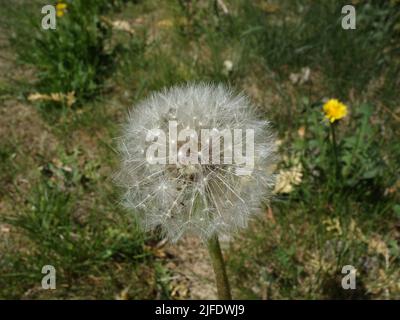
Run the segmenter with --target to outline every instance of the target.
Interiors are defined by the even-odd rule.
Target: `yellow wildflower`
[[[347,106],[338,100],[336,99],[330,99],[330,100],[326,102],[323,106],[323,110],[325,114],[325,116],[331,123],[344,117],[347,115]]]
[[[67,8],[67,4],[65,3],[60,2],[56,4],[56,11],[57,17],[61,17],[64,16],[65,12]]]

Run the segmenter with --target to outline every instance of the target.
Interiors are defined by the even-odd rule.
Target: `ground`
[[[37,14],[36,0],[23,7],[4,6],[0,14],[9,18],[0,27],[0,297],[23,299],[209,299],[216,298],[213,272],[207,251],[201,240],[189,235],[175,244],[169,243],[157,232],[144,233],[135,220],[135,213],[126,210],[119,204],[121,192],[111,180],[119,161],[115,143],[129,110],[155,90],[190,81],[222,82],[246,94],[257,107],[261,118],[269,119],[277,136],[278,162],[276,173],[282,179],[272,201],[265,204],[265,214],[253,219],[248,228],[221,242],[235,299],[394,299],[400,297],[400,228],[399,171],[400,147],[398,143],[400,111],[398,96],[400,61],[398,54],[398,2],[383,1],[381,5],[370,1],[354,2],[360,19],[357,31],[345,33],[340,27],[340,1],[330,3],[263,1],[225,1],[228,12],[210,2],[180,1],[113,1],[122,7],[100,7],[100,0],[81,15],[73,13],[73,5],[60,22],[58,32],[46,38],[20,14]],[[337,179],[330,124],[324,120],[322,105],[330,98],[338,98],[348,106],[348,115],[335,124],[340,171]],[[41,266],[50,262],[57,266],[59,286],[54,293],[40,290]],[[340,286],[341,268],[345,263],[357,266],[359,286],[355,292],[344,292]],[[70,107],[56,101],[31,101],[30,94],[72,93],[77,101]],[[85,39],[73,32],[75,24],[89,23]],[[92,57],[89,44],[98,45]]]

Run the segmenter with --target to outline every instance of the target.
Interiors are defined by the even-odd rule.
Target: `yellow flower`
[[[56,9],[59,10],[65,10],[67,8],[67,4],[65,3],[59,2],[61,3],[57,3],[56,5]]]
[[[56,11],[57,17],[60,17],[64,16],[65,12],[67,8],[67,4],[61,2],[56,4]]]
[[[331,123],[344,117],[347,115],[347,106],[338,100],[336,99],[330,99],[330,100],[326,102],[323,106],[323,111],[325,112],[325,116]]]

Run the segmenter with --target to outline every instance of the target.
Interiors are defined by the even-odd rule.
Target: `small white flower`
[[[155,93],[137,105],[130,113],[122,135],[119,139],[119,148],[121,156],[121,167],[116,176],[117,183],[126,190],[122,201],[128,209],[138,215],[140,221],[148,231],[159,226],[170,240],[175,241],[187,233],[193,233],[205,240],[215,233],[219,235],[228,235],[246,226],[251,216],[262,211],[264,201],[268,200],[273,186],[273,175],[271,171],[275,163],[274,153],[275,149],[274,135],[270,131],[268,121],[258,120],[253,106],[243,94],[237,95],[222,85],[195,84],[175,87]],[[254,129],[254,165],[250,170],[233,162],[229,164],[170,164],[149,164],[143,151],[147,149],[146,134],[155,127],[167,132],[170,120],[176,121],[179,131],[188,127],[198,131],[204,128],[222,130],[226,128],[235,129]],[[206,155],[204,148],[201,152],[201,159]],[[174,146],[179,145],[182,141],[174,141]],[[242,175],[241,171],[246,171],[246,175]]]
[[[294,84],[299,84],[301,85],[306,83],[309,82],[311,73],[311,69],[308,67],[303,67],[299,73],[291,73],[289,76],[290,81]]]
[[[224,68],[224,72],[225,74],[229,74],[233,69],[233,62],[230,60],[226,60],[223,62]]]

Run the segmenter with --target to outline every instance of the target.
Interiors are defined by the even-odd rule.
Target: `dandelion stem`
[[[230,293],[230,288],[227,275],[225,265],[222,254],[219,241],[217,235],[213,235],[208,241],[208,250],[211,258],[216,280],[218,298],[222,300],[232,300],[231,291]]]
[[[340,169],[338,157],[338,150],[336,136],[335,128],[335,124],[333,123],[330,124],[332,138],[332,142],[334,155],[335,161],[335,168],[336,180],[339,180],[340,176]]]

